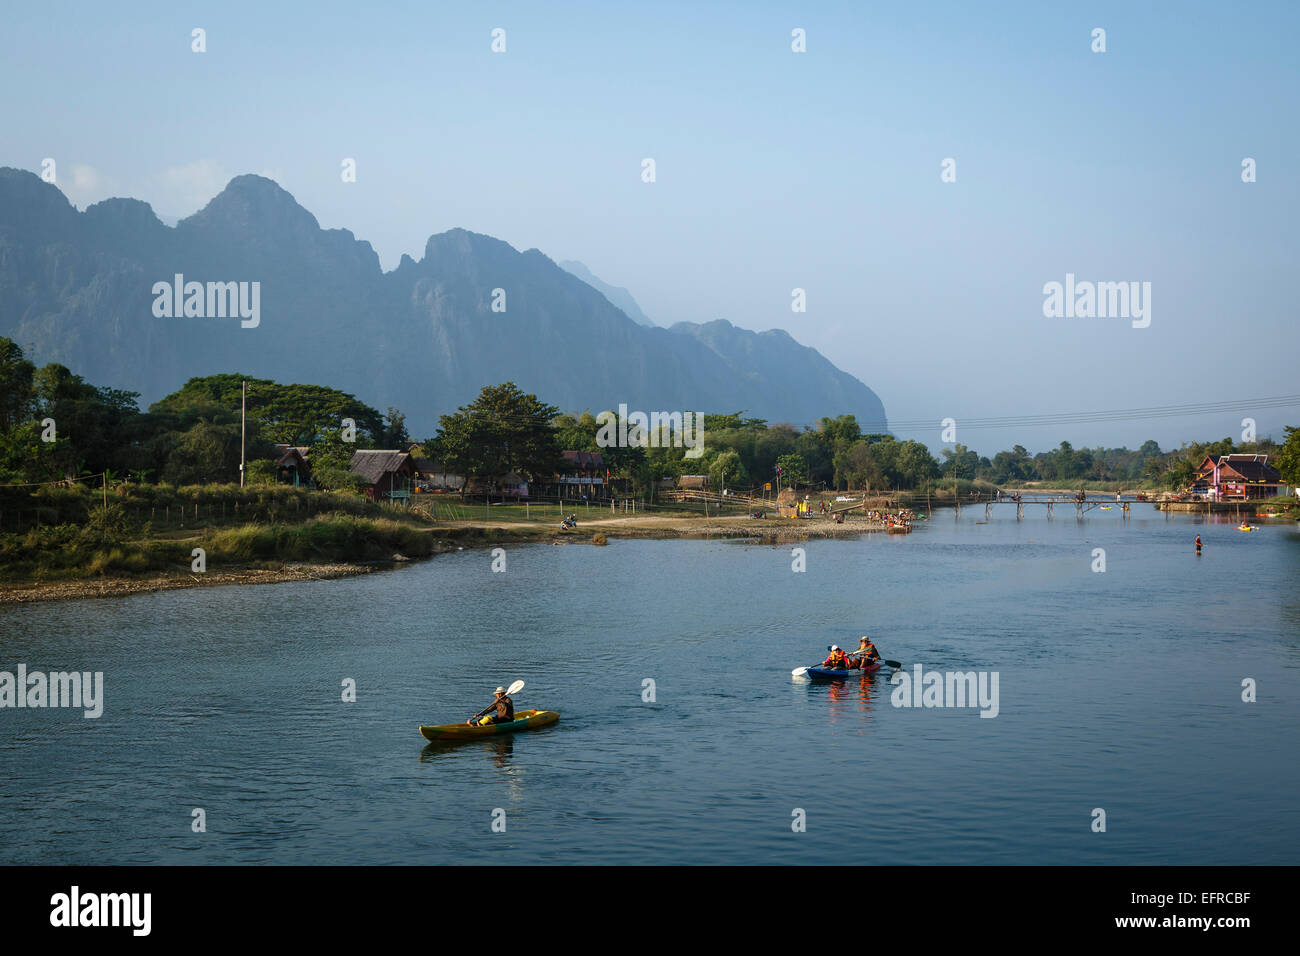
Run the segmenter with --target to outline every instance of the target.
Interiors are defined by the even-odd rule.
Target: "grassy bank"
[[[203,549],[209,571],[233,568],[271,568],[291,562],[354,563],[429,555],[435,547],[426,517],[380,506],[358,496],[315,492],[284,486],[239,487],[230,485],[193,487],[121,485],[109,492],[106,505],[101,491],[83,488],[41,488],[38,493],[0,496],[0,582],[8,584],[191,571],[194,548]]]
[[[409,521],[336,514],[314,516],[300,523],[270,522],[219,528],[196,528],[184,535],[155,536],[102,527],[113,522],[111,512],[108,521],[93,521],[84,526],[60,525],[0,536],[0,583],[32,582],[171,571],[190,572],[194,549],[202,548],[209,572],[230,568],[274,568],[289,562],[332,564],[390,560],[395,556],[420,557],[433,553],[436,543],[428,531]]]

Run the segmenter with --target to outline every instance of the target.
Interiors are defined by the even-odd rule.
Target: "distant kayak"
[[[864,676],[866,674],[873,673],[881,668],[882,662],[878,660],[863,668],[849,668],[839,669],[816,666],[809,666],[806,672],[806,676],[812,679],[833,680],[841,680]]]
[[[1257,530],[1253,526],[1245,525],[1237,526],[1237,530],[1242,531],[1250,531]]]
[[[446,725],[420,726],[419,730],[424,737],[431,741],[464,740],[543,727],[557,722],[560,716],[557,712],[542,710],[516,710],[516,719],[507,723],[497,723],[484,726],[474,726],[464,723]]]

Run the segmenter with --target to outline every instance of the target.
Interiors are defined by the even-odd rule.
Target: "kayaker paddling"
[[[863,636],[855,652],[855,656],[850,661],[849,667],[865,667],[876,661],[880,660],[881,656],[875,646],[870,640],[868,636]]]
[[[823,667],[833,669],[846,669],[850,667],[850,663],[848,657],[843,650],[836,645],[832,645],[828,656],[822,664]]]
[[[495,699],[491,705],[467,721],[467,724],[483,726],[496,723],[506,723],[514,720],[514,708],[513,701],[508,695],[505,688],[499,686],[495,691]],[[495,714],[484,715],[495,709]]]

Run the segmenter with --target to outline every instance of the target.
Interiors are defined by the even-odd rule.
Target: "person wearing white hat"
[[[506,723],[514,720],[514,709],[512,699],[507,695],[504,687],[498,686],[495,691],[495,701],[486,709],[496,711],[478,721],[479,726],[484,726],[495,723]]]
[[[861,639],[858,647],[855,652],[856,657],[850,659],[850,667],[865,667],[875,661],[880,659],[880,655],[874,644],[865,634]]]
[[[839,669],[844,669],[849,666],[847,656],[843,650],[837,645],[831,645],[830,649],[830,653],[822,665],[824,668]]]

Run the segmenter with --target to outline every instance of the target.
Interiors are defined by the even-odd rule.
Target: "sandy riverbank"
[[[278,569],[244,569],[212,570],[202,574],[187,572],[162,572],[134,577],[112,577],[5,585],[0,588],[0,605],[48,601],[114,597],[184,588],[273,583],[307,580],[324,580],[367,573],[382,569],[385,565],[329,564],[325,565],[287,565]]]
[[[821,517],[801,520],[731,516],[705,518],[641,515],[579,520],[577,530],[561,531],[554,522],[470,521],[441,523],[427,531],[438,539],[433,556],[464,548],[485,548],[520,543],[590,545],[593,533],[600,531],[609,539],[752,538],[772,545],[804,540],[849,537],[886,530],[884,524],[856,516],[848,517],[842,525]],[[348,577],[398,567],[412,559],[396,554],[392,561],[359,563],[289,564],[273,568],[211,568],[204,574],[181,571],[0,585],[0,605],[124,596],[183,588],[263,584]]]

